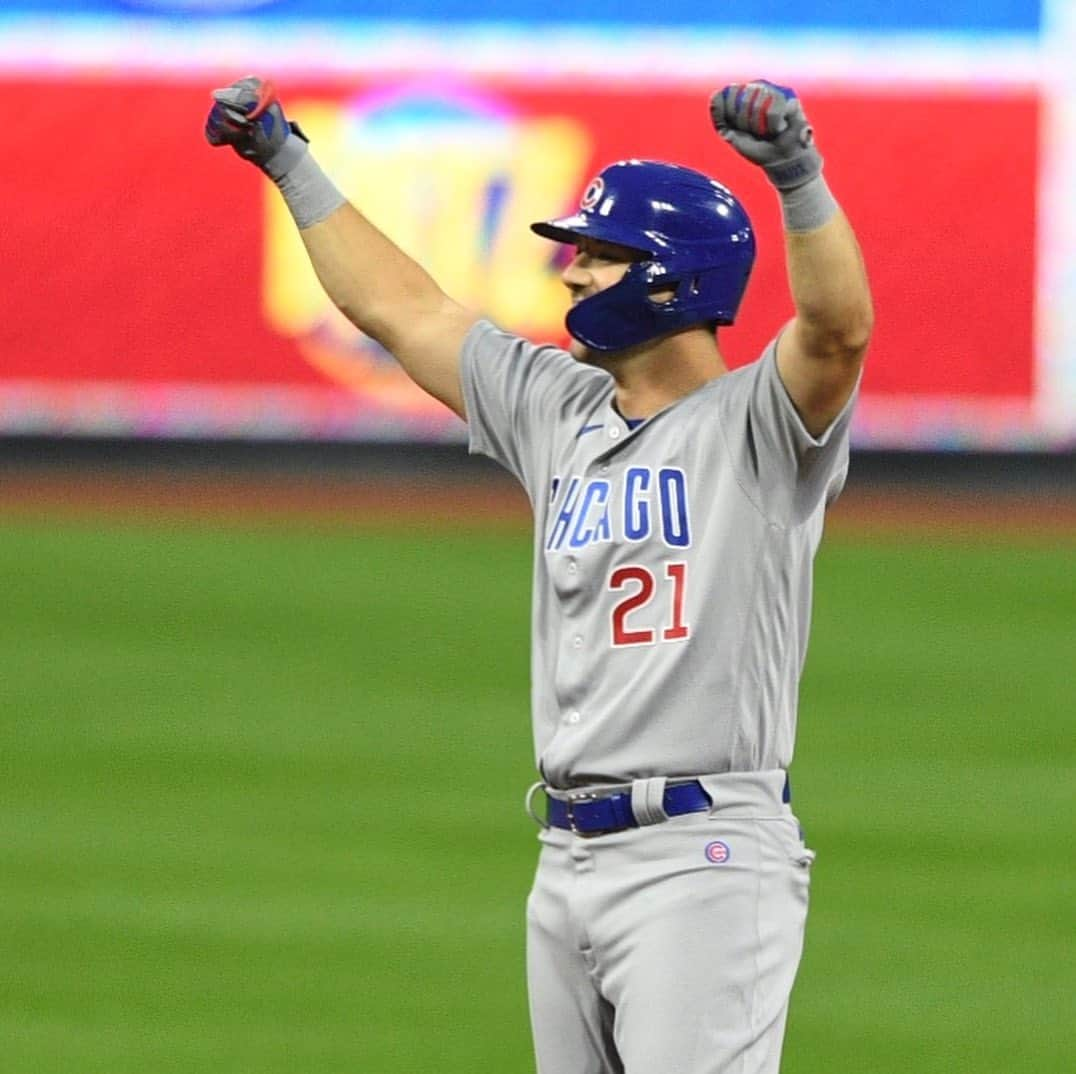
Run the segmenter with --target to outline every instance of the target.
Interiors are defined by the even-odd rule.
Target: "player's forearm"
[[[354,325],[392,351],[401,327],[439,308],[445,300],[443,292],[424,269],[402,251],[353,206],[347,201],[323,220],[299,231],[316,273],[327,295]]]
[[[823,225],[809,230],[786,229],[786,252],[788,275],[800,331],[811,343],[811,351],[820,354],[857,358],[861,356],[868,342],[873,324],[873,307],[863,259],[854,233],[844,213],[838,209]]]
[[[447,296],[425,270],[398,247],[347,201],[325,218],[299,231],[317,276],[328,296],[354,325],[387,348],[417,385],[461,415],[465,416],[458,361],[461,343],[476,317]]]
[[[345,199],[303,144],[296,163],[275,181],[292,215],[318,277],[329,298],[359,328],[393,352],[396,326],[412,324],[426,311],[437,308],[445,297],[431,277]],[[298,142],[294,135],[285,145]]]

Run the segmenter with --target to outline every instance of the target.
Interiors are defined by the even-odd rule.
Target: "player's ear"
[[[676,296],[676,288],[663,284],[652,285],[648,290],[647,295],[650,302],[656,305],[662,305],[672,301]]]

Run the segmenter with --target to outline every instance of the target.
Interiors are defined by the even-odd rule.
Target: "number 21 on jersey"
[[[608,590],[622,595],[611,611],[611,640],[614,647],[652,644],[659,638],[663,641],[680,641],[689,637],[690,630],[684,616],[687,563],[683,562],[669,562],[664,565],[664,576],[659,576],[651,568],[640,565],[626,565],[614,569],[609,577]]]

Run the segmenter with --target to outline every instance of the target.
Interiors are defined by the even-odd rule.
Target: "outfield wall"
[[[8,485],[30,488],[37,474],[46,482],[67,475],[90,484],[126,474],[136,480],[239,479],[274,481],[296,479],[309,484],[339,487],[399,483],[401,487],[443,483],[454,490],[469,485],[512,499],[522,495],[513,476],[486,457],[469,455],[462,444],[394,443],[343,441],[256,441],[241,439],[190,439],[0,436],[0,498]],[[938,493],[1010,496],[1016,494],[1062,505],[1067,518],[1076,504],[1076,480],[1072,456],[1066,453],[973,451],[956,452],[890,451],[855,449],[846,488],[868,491],[932,490]]]

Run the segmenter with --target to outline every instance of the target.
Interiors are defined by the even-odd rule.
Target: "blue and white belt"
[[[633,804],[632,792],[628,790],[606,794],[584,793],[575,795],[555,796],[546,792],[546,824],[551,827],[568,830],[580,835],[600,835],[642,826],[646,822],[637,817]],[[662,808],[665,818],[710,810],[713,800],[698,780],[666,784],[662,798]],[[781,800],[787,804],[791,800],[790,785],[786,775]]]

